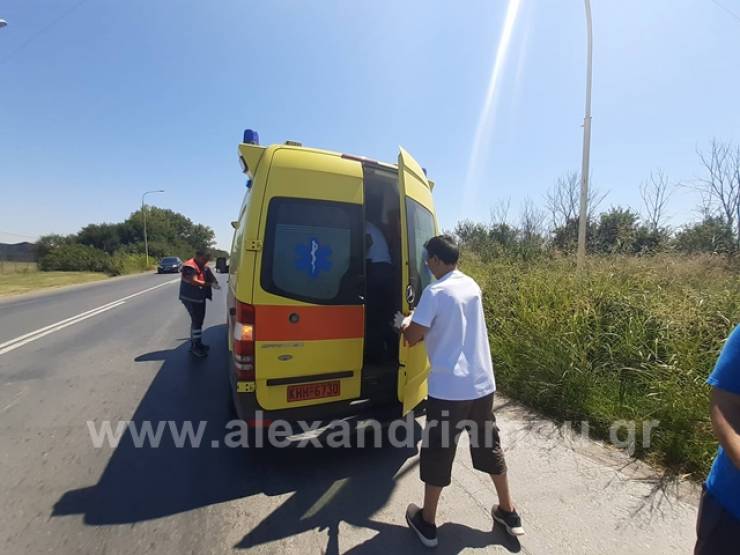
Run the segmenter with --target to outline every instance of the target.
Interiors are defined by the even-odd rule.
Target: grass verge
[[[67,285],[78,284],[108,279],[108,275],[102,273],[86,272],[45,272],[32,271],[28,272],[23,272],[0,275],[0,297],[31,292],[36,290],[54,288]]]
[[[674,472],[704,478],[717,446],[711,430],[708,414],[708,387],[704,384],[726,336],[740,319],[740,272],[722,259],[711,257],[689,258],[673,256],[591,258],[586,271],[577,275],[572,259],[549,259],[527,263],[496,261],[485,264],[469,254],[464,261],[462,269],[476,279],[482,287],[497,381],[503,392],[558,420],[589,421],[593,434],[608,439],[610,426],[619,420],[636,421],[636,455],[662,465]],[[660,424],[647,439],[642,437],[642,421],[658,420]]]
[[[0,275],[8,274],[23,273],[34,272],[38,270],[38,265],[34,262],[21,262],[0,260]]]

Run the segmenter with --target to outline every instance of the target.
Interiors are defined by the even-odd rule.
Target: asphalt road
[[[214,346],[207,360],[192,360],[187,351],[188,322],[172,276],[146,275],[0,302],[0,553],[218,553],[248,549],[268,553],[426,553],[405,525],[404,512],[408,502],[420,502],[417,446],[407,448],[301,449],[260,451],[209,447],[223,439],[225,425],[231,418],[225,370],[224,293],[219,291],[207,310],[205,340]],[[555,426],[500,398],[498,413],[514,494],[528,534],[518,543],[493,524],[489,513],[496,496],[488,478],[475,472],[463,444],[458,451],[452,484],[443,494],[439,516],[440,553],[509,552],[544,554],[689,553],[693,545],[697,488],[666,484],[649,468],[613,449],[565,435]],[[107,421],[159,422],[207,421],[202,448],[178,448],[166,436],[158,448],[136,448],[129,434],[115,447],[94,447],[88,427]]]

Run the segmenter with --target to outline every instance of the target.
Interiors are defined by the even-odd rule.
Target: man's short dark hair
[[[205,257],[209,259],[211,258],[211,254],[209,250],[205,249],[197,249],[195,253],[195,257]]]
[[[439,235],[430,239],[425,245],[429,257],[435,256],[444,263],[450,265],[457,264],[459,257],[459,248],[454,238],[449,235]]]

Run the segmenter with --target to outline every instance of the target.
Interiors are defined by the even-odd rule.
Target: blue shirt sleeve
[[[728,338],[721,352],[713,371],[707,379],[707,383],[712,386],[732,393],[740,395],[740,325],[737,325]]]

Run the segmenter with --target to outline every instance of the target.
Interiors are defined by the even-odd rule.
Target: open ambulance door
[[[421,296],[423,288],[430,282],[431,276],[426,268],[423,256],[423,246],[437,231],[430,185],[420,165],[401,147],[398,159],[398,177],[400,197],[400,206],[402,262],[402,312],[406,316],[415,308]],[[401,335],[399,350],[398,397],[403,404],[403,416],[408,413],[427,397],[427,380],[429,369],[429,363],[425,345],[423,341],[410,348]]]

